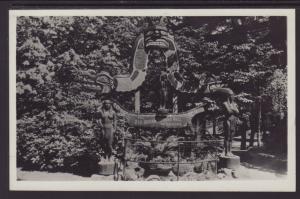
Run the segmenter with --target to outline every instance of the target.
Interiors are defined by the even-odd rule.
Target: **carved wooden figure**
[[[103,106],[100,111],[100,119],[102,124],[103,134],[103,140],[105,156],[104,155],[105,159],[106,159],[110,160],[112,153],[113,148],[112,147],[114,137],[114,133],[116,129],[116,116],[115,112],[112,107],[112,102],[108,100],[105,100],[103,104]]]

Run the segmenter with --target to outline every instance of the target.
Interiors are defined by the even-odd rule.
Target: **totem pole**
[[[206,111],[204,107],[206,103],[203,99],[196,107],[185,112],[178,113],[177,106],[177,96],[170,92],[171,90],[177,93],[182,93],[207,95],[212,98],[216,97],[222,100],[218,104],[223,111],[222,114],[225,115],[223,124],[224,126],[224,152],[221,157],[220,160],[224,167],[231,168],[237,168],[239,164],[239,158],[233,155],[231,150],[232,140],[234,133],[233,128],[235,115],[238,114],[238,110],[233,100],[233,91],[229,88],[218,87],[219,83],[215,80],[212,81],[208,74],[203,73],[204,80],[197,83],[191,86],[189,79],[183,76],[179,65],[178,56],[174,38],[161,19],[160,24],[152,25],[137,37],[134,47],[133,60],[130,74],[112,76],[108,73],[103,71],[97,74],[93,74],[83,71],[77,76],[78,80],[83,88],[89,89],[101,94],[106,95],[112,93],[117,93],[134,92],[136,100],[135,107],[135,112],[129,112],[120,106],[120,112],[124,115],[128,125],[140,128],[185,128],[193,125],[192,120],[199,115],[205,117]],[[159,107],[156,113],[140,113],[139,108],[139,99],[140,95],[139,90],[145,80],[147,75],[150,55],[156,56],[161,63],[154,63],[154,67],[160,66],[158,72],[160,87],[158,91],[159,95]],[[106,138],[108,157],[110,157],[111,151],[111,138],[115,129],[114,120],[114,115],[111,111],[111,103],[106,102],[102,110],[101,116],[104,127]],[[170,101],[176,104],[172,104],[174,112],[170,112],[167,106]],[[210,85],[214,85],[213,89]],[[174,99],[170,100],[171,96]],[[157,117],[158,115],[164,117]]]

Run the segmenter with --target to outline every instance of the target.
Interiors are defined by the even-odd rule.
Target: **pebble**
[[[123,177],[125,181],[135,181],[139,178],[138,177],[134,169],[126,169],[124,173],[124,176]]]
[[[159,176],[157,175],[151,175],[144,180],[146,181],[160,181],[161,180]]]
[[[94,173],[91,177],[91,179],[104,181],[108,180],[106,181],[110,181],[115,180],[113,178],[115,177],[112,175],[107,176],[95,174]]]
[[[169,180],[172,181],[176,181],[177,179],[177,177],[171,170],[168,175]]]
[[[227,176],[223,173],[218,173],[217,176],[218,179],[222,179],[226,177]]]

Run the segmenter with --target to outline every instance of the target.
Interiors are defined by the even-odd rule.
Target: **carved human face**
[[[111,106],[111,104],[106,102],[105,104],[104,102],[104,106],[105,110],[110,110]]]
[[[161,26],[154,26],[145,31],[145,46],[147,51],[153,49],[153,48],[168,49],[169,47],[169,41],[170,37],[166,28]]]

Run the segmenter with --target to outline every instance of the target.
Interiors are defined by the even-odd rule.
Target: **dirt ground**
[[[287,166],[287,162],[286,158],[279,155],[273,155],[270,153],[266,153],[265,149],[259,148],[253,148],[247,151],[235,151],[234,153],[241,157],[241,163],[240,167],[236,172],[237,179],[233,177],[229,169],[223,176],[219,174],[215,176],[208,180],[266,180],[281,179],[287,176],[286,168]],[[17,180],[36,181],[110,181],[114,180],[113,176],[107,176],[99,175],[95,174],[89,177],[85,177],[78,175],[70,173],[57,172],[53,173],[45,171],[26,171],[19,168],[17,170]]]
[[[56,172],[58,173],[53,173],[38,171],[24,171],[19,168],[17,170],[17,176],[18,180],[35,181],[109,181],[113,180],[113,176],[107,176],[97,175],[95,174],[90,177],[84,177],[77,175],[68,173]],[[249,165],[245,165],[243,162],[240,167],[239,171],[237,171],[238,178],[225,178],[227,177],[220,179],[216,178],[216,180],[260,180],[281,179],[287,176],[285,175],[287,174],[281,174],[274,172],[262,170],[261,168],[250,168]]]
[[[287,176],[286,168],[287,170],[287,160],[286,155],[284,156],[268,152],[262,147],[255,147],[246,151],[239,151],[239,142],[234,140],[233,147],[236,155],[240,156],[241,162],[240,168],[236,172],[237,179],[231,176],[231,171],[227,171],[224,177],[219,177],[222,175],[217,175],[209,180],[266,180],[281,179]],[[18,167],[17,172],[17,180],[36,181],[110,181],[114,180],[112,175],[108,176],[99,175],[95,174],[90,177],[85,177],[77,175],[70,173],[57,172],[53,173],[45,171],[25,171]]]

